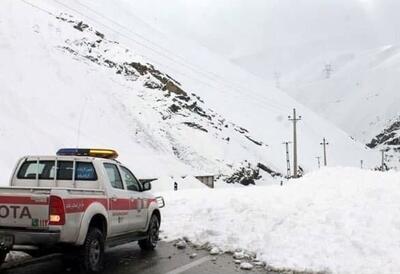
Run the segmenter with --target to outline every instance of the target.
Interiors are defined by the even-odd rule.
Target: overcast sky
[[[399,17],[400,1],[396,0],[145,0],[122,0],[133,5],[137,11],[137,15],[162,30],[172,32],[195,41],[232,59],[250,56],[263,62],[276,58],[275,62],[288,62],[292,60],[296,64],[313,55],[317,55],[339,51],[349,51],[373,48],[389,44],[400,43],[400,21]]]

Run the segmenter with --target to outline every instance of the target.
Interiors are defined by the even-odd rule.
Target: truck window
[[[73,162],[71,161],[58,161],[57,164],[57,180],[72,180],[73,172]]]
[[[55,170],[55,161],[46,161],[42,160],[44,161],[39,161],[39,166],[36,161],[25,161],[20,168],[17,174],[17,179],[23,179],[32,180],[36,179],[36,173],[39,173],[39,180],[54,180]],[[91,162],[76,162],[75,180],[86,181],[97,181],[97,175],[94,167]],[[72,180],[73,174],[73,161],[57,161],[57,180]]]
[[[75,178],[76,180],[87,181],[96,181],[97,179],[97,175],[94,167],[92,163],[90,162],[76,162],[76,171]]]
[[[128,190],[135,191],[141,191],[141,186],[140,184],[130,170],[122,166],[119,167],[121,167],[122,175],[123,177]]]
[[[29,180],[32,179],[36,179],[36,173],[40,174],[39,175],[39,179],[44,180],[52,180],[54,179],[55,171],[55,162],[53,161],[39,161],[39,165],[36,161],[25,161],[20,168],[17,174],[17,178],[20,179],[25,179]]]
[[[122,189],[124,189],[123,183],[118,169],[116,165],[108,163],[104,163],[104,167],[105,169],[110,182],[113,188]]]
[[[97,175],[94,168],[93,164],[90,162],[78,162],[77,160],[76,165],[75,176],[75,180],[84,181],[96,181],[97,179]],[[73,174],[73,162],[71,161],[58,161],[57,164],[57,180],[72,180]]]

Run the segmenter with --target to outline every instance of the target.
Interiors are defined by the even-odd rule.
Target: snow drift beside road
[[[290,182],[282,187],[278,186],[219,189],[189,190],[163,194],[166,201],[166,207],[163,211],[163,227],[164,235],[171,239],[185,236],[195,243],[202,244],[208,242],[226,251],[240,248],[257,253],[260,259],[275,267],[316,270],[326,270],[339,274],[350,273],[400,273],[400,243],[399,239],[400,231],[400,173],[392,172],[384,173],[348,168],[331,168],[312,173],[301,179]]]

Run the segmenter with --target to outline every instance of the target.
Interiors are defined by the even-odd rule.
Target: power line
[[[78,125],[77,130],[77,137],[76,148],[79,148],[80,137],[81,133],[81,126],[83,118],[85,113],[86,107],[88,100],[88,99],[89,98],[85,97],[84,103],[83,103],[79,117]]]
[[[180,56],[165,48],[156,44],[142,35],[139,34],[122,25],[114,20],[109,18],[95,10],[81,3],[78,4],[85,7],[100,17],[113,23],[118,26],[139,37],[150,44],[162,50],[169,52],[170,55],[176,56],[180,59],[184,60],[183,62],[175,60],[170,56],[161,51],[160,51],[149,46],[144,43],[137,40],[97,20],[81,12],[76,9],[61,2],[57,0],[52,0],[62,6],[79,14],[82,16],[87,18],[97,23],[102,25],[116,33],[122,36],[144,48],[158,55],[163,57],[172,62],[178,65],[183,66],[193,71],[198,74],[202,74],[205,77],[210,78],[208,74],[212,74],[207,71],[200,69],[196,66],[189,63]],[[148,56],[144,56],[148,59],[151,60]],[[211,79],[214,81],[216,79]],[[217,76],[219,75],[213,74]]]
[[[166,48],[157,44],[146,37],[133,31],[120,23],[110,18],[88,6],[80,2],[75,2],[78,4],[86,8],[101,17],[107,20],[124,29],[140,38],[154,46],[164,51],[169,53],[170,55],[174,56],[178,59],[182,60],[181,64],[187,67],[189,66],[193,67],[191,69],[208,77],[212,77],[217,78],[224,82],[227,85],[231,84],[222,77],[214,72],[208,71],[196,65],[189,63],[185,58]],[[159,52],[157,52],[170,59],[170,60],[175,62],[170,56],[166,56]],[[280,79],[281,74],[278,72],[276,72],[276,76]],[[143,22],[147,25],[144,21],[139,18],[140,17],[135,16],[137,20],[139,20]],[[236,89],[235,84],[229,87]],[[57,0],[53,0],[60,4]],[[274,103],[279,104],[278,101]],[[210,76],[206,76],[207,73]],[[65,6],[65,4],[61,4]]]
[[[80,15],[93,21],[102,26],[107,28],[117,34],[144,48],[157,54],[165,58],[170,60],[172,62],[176,63],[175,61],[168,56],[159,51],[155,50],[143,43],[134,39],[127,35],[95,19],[67,5],[56,0],[53,0],[53,1],[66,8]],[[211,88],[212,86],[211,85],[199,79],[195,79],[194,77],[189,75],[174,68],[159,62],[156,60],[150,57],[142,55],[144,57],[150,61],[155,64],[158,64],[159,66],[168,68],[173,71],[177,72],[177,73],[194,80],[210,86]]]
[[[37,9],[52,16],[56,16],[51,12],[49,11],[40,7],[29,2],[25,0],[19,0],[26,4],[31,6],[32,7]]]
[[[146,49],[151,51],[156,54],[163,57],[176,64],[182,66],[186,67],[190,69],[194,72],[201,75],[206,78],[214,82],[218,81],[224,86],[230,90],[236,90],[239,94],[243,94],[242,89],[246,89],[244,87],[238,88],[237,86],[229,81],[225,80],[219,75],[215,73],[211,73],[202,69],[196,69],[192,67],[198,67],[187,62],[180,62],[175,60],[169,56],[158,50],[156,50],[141,42],[136,40],[129,36],[101,22],[86,15],[72,7],[60,2],[57,0],[52,0],[62,6],[75,12],[97,23],[102,25],[107,28],[131,41]],[[162,64],[151,58],[144,56],[145,57],[152,62],[161,66],[168,67],[172,70],[177,72],[182,75],[190,78],[196,81],[199,81],[211,87],[211,85],[200,80],[183,73],[175,68]],[[278,107],[280,106],[286,108],[289,106],[281,104],[279,102],[271,98],[266,98],[270,101],[274,101],[275,106],[264,100],[264,104],[268,105],[280,111],[284,111]],[[111,21],[127,30],[132,33],[132,31],[111,19],[108,18],[98,12],[91,9],[96,14],[104,19]],[[252,97],[259,102],[260,98],[256,97],[251,92],[246,94],[248,97]],[[152,42],[148,39],[141,35],[140,36],[145,40],[154,45],[154,42]],[[210,74],[219,79],[214,79],[206,74]],[[164,47],[158,46],[160,48]],[[174,54],[172,55],[178,56]],[[134,34],[138,35],[137,33]]]
[[[192,79],[204,85],[205,85],[216,88],[208,83],[187,74],[167,65],[160,63],[156,60],[152,58],[147,56],[142,56],[144,57],[148,60],[152,62],[153,64],[157,64],[162,67],[168,68],[176,73]],[[98,21],[87,16],[72,8],[68,8],[69,7],[61,3],[58,3],[61,5],[82,15],[83,16],[98,23],[120,35],[130,40],[131,40],[129,37],[117,31]],[[31,3],[25,0],[20,0],[20,1],[33,7],[52,16],[56,16],[51,12]],[[146,47],[145,46],[144,43],[142,46]]]
[[[188,61],[183,57],[170,50],[169,49],[159,45],[146,37],[145,36],[133,31],[120,23],[110,18],[105,15],[86,5],[80,2],[75,2],[78,4],[82,6],[103,18],[126,30],[136,36],[142,39],[155,47],[160,49],[174,56],[178,59],[182,60],[184,65],[188,64],[192,66],[197,69],[202,70],[201,68],[195,65],[186,62]],[[217,76],[219,76],[215,74],[204,70],[204,72],[210,75]],[[133,16],[138,20],[143,22],[145,22],[138,17],[139,16]]]
[[[161,52],[155,50],[149,47],[145,44],[141,42],[137,41],[129,36],[97,20],[92,18],[73,8],[67,5],[56,0],[53,1],[66,8],[107,28],[125,38],[141,46],[142,47],[154,52],[159,55],[164,57],[177,64],[177,62],[171,58]],[[160,67],[164,67],[181,75],[191,79],[197,82],[210,87],[217,88],[216,83],[217,79],[212,79],[204,73],[194,70],[197,74],[201,74],[205,77],[214,82],[214,85],[199,79],[198,78],[183,72],[175,68],[168,65],[163,64],[152,58],[147,56],[143,56],[154,64],[158,64]],[[247,92],[246,96],[254,99],[256,103],[262,105],[264,108],[267,104],[271,108],[280,111],[286,111],[287,105],[280,104],[278,101],[269,97],[269,98],[264,95],[260,97],[256,96],[251,92]],[[235,85],[230,83],[225,80],[219,75],[215,74],[219,79],[220,77],[221,86],[230,91],[235,91],[239,94],[243,94],[242,89],[238,89]],[[23,2],[54,16],[54,14],[27,1],[21,0]]]
[[[76,2],[80,5],[85,7],[94,13],[95,13],[101,17],[112,22],[122,28],[135,35],[148,42],[154,46],[158,48],[167,52],[173,56],[177,57],[177,59],[180,59],[184,61],[179,63],[185,66],[190,66],[194,68],[195,72],[197,72],[201,73],[205,75],[207,74],[212,77],[217,78],[224,82],[224,83],[229,85],[230,83],[219,75],[213,72],[208,71],[196,65],[190,63],[183,57],[164,47],[160,46],[144,36],[133,31],[125,26],[114,20],[102,14],[88,6],[79,2]],[[234,84],[229,87],[236,89],[237,88]],[[137,19],[143,22],[139,17],[135,16]],[[168,57],[172,62],[173,60],[169,56]],[[280,77],[280,73],[277,73],[278,77]]]

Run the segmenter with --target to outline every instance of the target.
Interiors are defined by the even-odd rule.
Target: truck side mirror
[[[147,191],[151,190],[152,187],[150,182],[146,182],[144,183],[143,184],[143,191]]]

